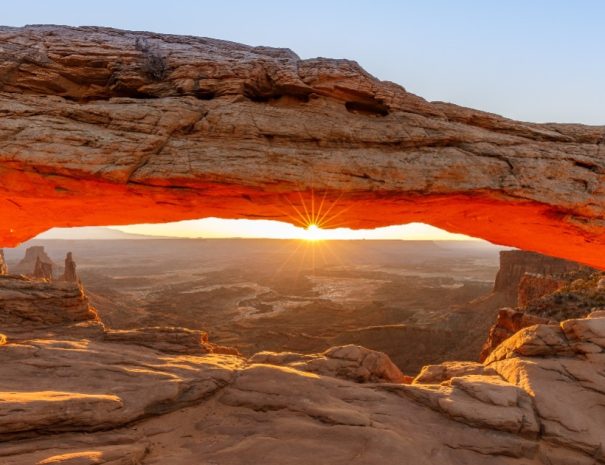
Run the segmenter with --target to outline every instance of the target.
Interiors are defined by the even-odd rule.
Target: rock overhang
[[[332,212],[324,227],[370,228],[417,221],[504,244],[605,267],[604,127],[569,124],[538,124],[518,122],[495,115],[440,102],[427,102],[395,84],[376,80],[353,61],[323,59],[301,60],[290,50],[247,46],[224,41],[91,27],[30,26],[23,28],[0,28],[0,245],[12,246],[54,226],[69,226],[161,222],[204,217],[276,219],[303,224],[300,212],[307,206],[321,203]]]

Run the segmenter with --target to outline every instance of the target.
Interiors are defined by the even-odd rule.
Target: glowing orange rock
[[[54,226],[69,226],[160,222],[213,216],[227,218],[266,218],[302,223],[300,211],[315,201],[331,209],[322,227],[368,228],[419,221],[446,229],[605,268],[605,160],[603,151],[605,128],[568,124],[530,124],[440,102],[429,103],[392,83],[378,81],[352,61],[323,59],[301,60],[290,50],[247,46],[218,40],[121,31],[112,29],[39,26],[0,29],[0,245],[12,246]]]

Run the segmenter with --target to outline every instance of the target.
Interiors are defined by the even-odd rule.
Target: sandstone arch
[[[213,216],[235,218],[269,218],[296,222],[296,207],[323,197],[339,211],[338,224],[358,228],[422,221],[453,231],[605,268],[605,127],[564,124],[529,124],[441,102],[427,102],[395,84],[376,80],[352,61],[323,59],[301,60],[290,50],[248,46],[211,39],[142,33],[92,27],[29,26],[24,28],[0,27],[0,245],[12,246],[53,226],[157,222]]]

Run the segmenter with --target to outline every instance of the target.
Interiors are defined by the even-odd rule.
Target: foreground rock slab
[[[451,363],[427,367],[411,385],[396,381],[387,356],[356,346],[336,347],[323,354],[260,353],[249,359],[227,354],[176,355],[142,346],[137,338],[109,341],[100,337],[84,338],[67,326],[63,338],[8,341],[0,347],[0,463],[11,465],[52,464],[187,465],[200,462],[224,465],[265,464],[356,464],[531,465],[605,464],[603,445],[605,441],[605,346],[602,335],[605,312],[600,311],[585,319],[568,320],[558,325],[537,325],[525,328],[493,350],[485,363]],[[370,375],[358,376],[365,368]]]
[[[529,124],[441,102],[428,102],[393,83],[376,80],[353,61],[322,59],[302,60],[290,50],[248,46],[218,40],[90,27],[29,26],[22,28],[0,27],[0,245],[14,245],[50,227],[168,221],[212,216],[236,218],[269,218],[305,224],[303,204],[331,206],[336,218],[328,215],[321,226],[375,227],[419,221],[500,243],[605,267],[605,209],[603,144],[605,128],[570,124]]]

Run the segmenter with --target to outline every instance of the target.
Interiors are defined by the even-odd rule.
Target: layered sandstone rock
[[[467,362],[449,361],[434,365],[428,365],[422,368],[420,372],[413,380],[413,384],[438,384],[456,377],[472,375],[492,375],[496,373],[481,363],[475,362]]]
[[[587,319],[568,320],[560,325],[536,325],[525,329],[503,343],[481,369],[477,364],[449,364],[433,382],[406,384],[391,382],[352,382],[336,370],[320,372],[307,368],[321,356],[304,357],[299,354],[261,354],[249,361],[233,355],[170,355],[125,341],[79,340],[70,337],[7,343],[0,348],[0,376],[3,380],[0,415],[0,460],[8,465],[40,463],[128,464],[133,463],[186,465],[200,461],[225,464],[295,464],[314,463],[391,464],[556,465],[605,463],[603,449],[605,378],[605,312],[595,312]],[[372,354],[354,346],[327,351],[340,360],[360,360],[350,354]],[[37,377],[35,387],[22,382]],[[42,366],[46,376],[38,376]]]
[[[5,275],[0,277],[0,331],[27,332],[37,328],[56,326],[63,326],[99,320],[96,313],[90,305],[82,287],[75,283],[42,281],[22,276]]]
[[[541,419],[543,440],[552,448],[559,463],[603,463],[605,435],[602,423],[605,416],[603,401],[605,378],[603,369],[605,361],[605,313],[599,312],[586,319],[567,320],[559,325],[544,326],[540,325],[528,328],[509,339],[489,357],[486,363],[508,381],[520,386],[534,397],[536,411]],[[570,450],[585,454],[585,459],[569,457]],[[519,354],[533,354],[530,358]]]
[[[235,355],[239,355],[237,349],[222,346],[209,342],[207,333],[203,331],[172,327],[152,327],[129,330],[113,330],[107,329],[104,334],[104,340],[112,342],[118,342],[141,345],[156,350],[173,354],[186,354],[197,355],[209,353],[214,353]]]
[[[18,305],[2,306],[0,328],[10,336],[0,338],[0,437],[0,461],[9,465],[44,463],[127,464],[131,463],[187,465],[203,459],[209,463],[308,463],[320,454],[325,463],[379,463],[503,464],[594,464],[603,462],[605,343],[605,311],[594,312],[587,318],[524,328],[498,346],[484,363],[449,363],[425,368],[411,386],[386,355],[356,346],[335,347],[322,354],[260,353],[248,360],[233,354],[219,354],[203,332],[176,328],[148,328],[126,331],[114,331],[102,328],[84,333],[73,328],[95,321],[91,309],[81,314],[69,309],[63,300],[62,320],[43,307],[33,308],[23,294],[47,304],[76,285],[62,281],[54,283],[4,275],[4,299]],[[10,334],[15,325],[33,328],[32,336]],[[20,308],[18,317],[10,310]],[[39,327],[54,328],[44,333]]]
[[[390,382],[399,383],[406,382],[407,378],[391,360],[386,354],[355,345],[346,345],[348,346],[333,347],[321,354],[315,354],[307,355],[287,352],[283,353],[261,352],[256,354],[249,359],[253,363],[258,363],[285,366],[304,371],[330,376],[342,378],[357,382]]]
[[[553,276],[530,273],[525,273],[521,279],[518,286],[517,301],[518,306],[525,307],[531,303],[562,288],[562,287],[569,282],[565,279],[559,278]]]
[[[520,294],[520,285],[527,274],[555,278],[568,272],[589,269],[575,262],[561,259],[530,252],[523,250],[500,251],[500,267],[495,280],[494,291],[505,294],[508,298],[507,306],[524,305],[519,302]],[[533,281],[526,286],[533,291]],[[522,294],[521,299],[529,297]]]
[[[509,308],[503,308],[498,311],[496,321],[490,329],[487,338],[484,343],[479,357],[480,361],[484,361],[500,344],[524,328],[538,324],[546,324],[551,322],[551,320]]]
[[[0,249],[0,275],[4,275],[8,274],[8,266],[6,263],[4,255],[4,250],[2,249]]]
[[[76,271],[76,264],[73,259],[72,252],[68,252],[65,259],[64,272],[62,276],[62,280],[67,281],[74,282],[78,282],[78,277]]]
[[[47,254],[43,246],[31,246],[26,249],[24,257],[11,271],[12,273],[28,275],[32,275],[36,272],[36,268],[42,266],[38,263],[50,264],[51,269],[56,265]]]
[[[419,220],[447,228],[604,267],[603,127],[522,123],[447,104],[426,102],[395,85],[377,81],[352,62],[320,59],[302,60],[289,51],[203,39],[101,29],[44,27],[0,28],[0,210],[0,244],[15,243],[51,226],[170,220],[206,216],[290,218],[317,194],[343,212],[337,220],[352,227],[375,226]],[[78,464],[188,464],[200,462],[227,464],[370,464],[577,465],[605,463],[605,313],[596,311],[590,318],[527,327],[497,346],[483,365],[433,368],[421,383],[403,384],[384,358],[355,347],[337,348],[315,357],[263,354],[256,364],[235,355],[179,353],[193,347],[199,335],[187,333],[180,345],[173,330],[142,329],[129,334],[105,332],[73,282],[52,283],[2,275],[0,336],[0,462],[7,465]],[[72,330],[96,322],[97,332],[81,333]],[[58,296],[62,301],[44,308]]]
[[[4,379],[0,396],[0,433],[5,437],[30,432],[44,434],[71,431],[98,431],[123,426],[137,419],[170,411],[198,402],[226,384],[233,376],[236,368],[243,364],[238,357],[213,355],[205,358],[186,356],[166,356],[137,345],[71,339],[45,340],[40,339],[21,343],[9,343],[2,347],[0,357]],[[44,376],[39,376],[40,367],[44,367]]]
[[[302,224],[297,211],[317,197],[338,212],[338,226],[372,227],[418,221],[502,243],[560,256],[605,267],[604,195],[601,189],[605,168],[601,151],[605,128],[570,124],[530,124],[444,103],[430,103],[389,82],[380,82],[350,60],[299,59],[291,50],[253,47],[205,38],[184,37],[90,27],[29,26],[24,28],[0,28],[0,196],[0,244],[13,245],[53,226],[67,226],[167,221],[211,216],[279,219]],[[326,217],[323,226],[336,225]]]

